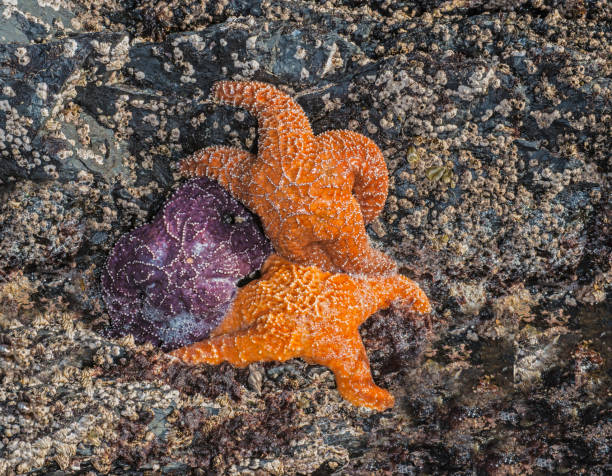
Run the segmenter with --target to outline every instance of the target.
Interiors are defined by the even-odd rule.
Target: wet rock
[[[87,58],[93,53],[92,62],[109,63],[113,60],[108,54],[117,53],[117,47],[106,54],[105,47],[122,41],[115,36],[104,34],[100,35],[81,35],[68,39],[40,44],[5,44],[0,46],[0,119],[0,184],[20,178],[59,178],[58,166],[68,158],[75,155],[71,146],[77,136],[76,131],[62,130],[61,121],[65,115],[57,117],[58,111],[62,109],[65,100],[73,96],[74,86],[80,79],[80,69]],[[108,142],[109,138],[97,133],[96,141]]]
[[[75,15],[64,2],[56,1],[22,0],[4,0],[2,4],[3,10],[0,19],[0,43],[36,43],[51,39],[55,35],[75,30],[72,24]]]
[[[59,6],[65,29],[23,23],[18,13],[0,25],[19,42],[0,46],[0,128],[5,131],[0,152],[0,176],[2,180],[0,276],[0,394],[2,437],[0,471],[47,473],[74,465],[97,472],[201,468],[216,472],[328,473],[343,472],[527,474],[534,472],[607,474],[611,433],[605,418],[609,371],[610,230],[609,133],[612,123],[609,42],[610,13],[605,1],[442,2],[281,1],[179,2],[77,0],[73,10]],[[161,351],[123,339],[106,346],[95,331],[108,323],[99,288],[100,269],[119,236],[151,220],[180,181],[173,164],[196,149],[219,143],[257,150],[257,121],[243,111],[213,105],[207,98],[212,82],[227,78],[270,81],[292,93],[308,115],[316,133],[345,127],[369,136],[382,148],[391,176],[386,210],[369,228],[372,241],[397,259],[400,271],[420,282],[436,306],[433,331],[392,310],[373,317],[361,330],[376,381],[394,392],[397,407],[381,415],[357,409],[339,399],[331,372],[298,360],[283,364],[265,363],[256,372],[224,365],[191,367],[168,361]],[[35,420],[20,412],[18,403],[26,403]],[[31,4],[20,0],[16,8],[24,12]],[[53,39],[56,32],[75,36]]]

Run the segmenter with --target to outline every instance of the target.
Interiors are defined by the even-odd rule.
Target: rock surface
[[[219,473],[416,474],[607,474],[612,432],[605,407],[611,382],[610,305],[610,163],[612,110],[610,6],[602,0],[366,2],[347,0],[316,1],[232,0],[226,2],[176,1],[4,0],[0,28],[0,264],[0,474],[92,471],[185,473],[190,467]],[[382,148],[390,173],[389,197],[383,214],[368,229],[374,243],[397,260],[403,273],[418,281],[435,303],[433,332],[411,326],[397,311],[380,312],[361,328],[377,383],[393,392],[397,405],[381,415],[358,409],[339,399],[330,371],[298,360],[235,369],[228,365],[189,367],[169,360],[161,350],[100,336],[109,319],[99,287],[104,261],[121,235],[151,220],[180,181],[172,170],[177,161],[200,147],[227,143],[255,151],[257,138],[256,120],[243,111],[213,105],[206,98],[215,79],[268,80],[294,95],[311,120],[315,132],[346,127],[369,136]]]

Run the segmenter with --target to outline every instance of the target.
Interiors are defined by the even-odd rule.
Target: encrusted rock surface
[[[400,474],[609,474],[612,427],[606,415],[610,384],[611,246],[610,161],[612,118],[612,12],[604,0],[359,2],[350,0],[312,1],[232,0],[225,2],[176,1],[4,0],[0,6],[0,311],[0,474],[90,471],[95,474],[155,471],[180,475],[191,468],[225,474]],[[230,365],[189,367],[173,361],[151,345],[138,346],[129,338],[110,340],[100,335],[109,320],[100,292],[101,269],[119,236],[153,219],[180,181],[173,168],[177,161],[200,147],[227,143],[255,151],[257,136],[256,120],[243,111],[214,105],[206,99],[213,80],[230,79],[268,80],[294,95],[311,120],[315,133],[336,128],[349,128],[372,138],[382,148],[390,173],[389,197],[383,214],[368,229],[374,243],[397,260],[402,272],[418,281],[435,303],[433,331],[413,327],[395,310],[381,312],[361,327],[376,382],[395,394],[396,407],[381,414],[358,409],[340,399],[330,371],[298,360],[233,369]]]

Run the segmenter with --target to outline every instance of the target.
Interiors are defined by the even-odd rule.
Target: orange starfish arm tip
[[[409,305],[414,311],[421,313],[430,313],[432,309],[430,302],[427,296],[417,283],[405,277],[401,276],[404,282],[404,294],[400,297],[400,301],[405,305]]]
[[[359,204],[365,224],[372,222],[382,211],[387,197],[388,185],[388,173],[383,154],[375,143],[370,139],[356,132],[348,130],[330,130],[317,136],[318,141],[331,150],[343,150],[346,163],[353,176],[352,193]]]

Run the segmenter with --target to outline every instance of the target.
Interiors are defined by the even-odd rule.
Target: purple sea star
[[[110,254],[102,276],[102,291],[111,319],[111,325],[108,334],[115,337],[132,333],[137,342],[151,342],[167,350],[191,344],[208,337],[211,331],[219,325],[234,298],[239,280],[259,269],[272,250],[271,245],[257,224],[254,216],[214,181],[207,178],[199,178],[188,182],[177,190],[153,221],[121,237]]]

